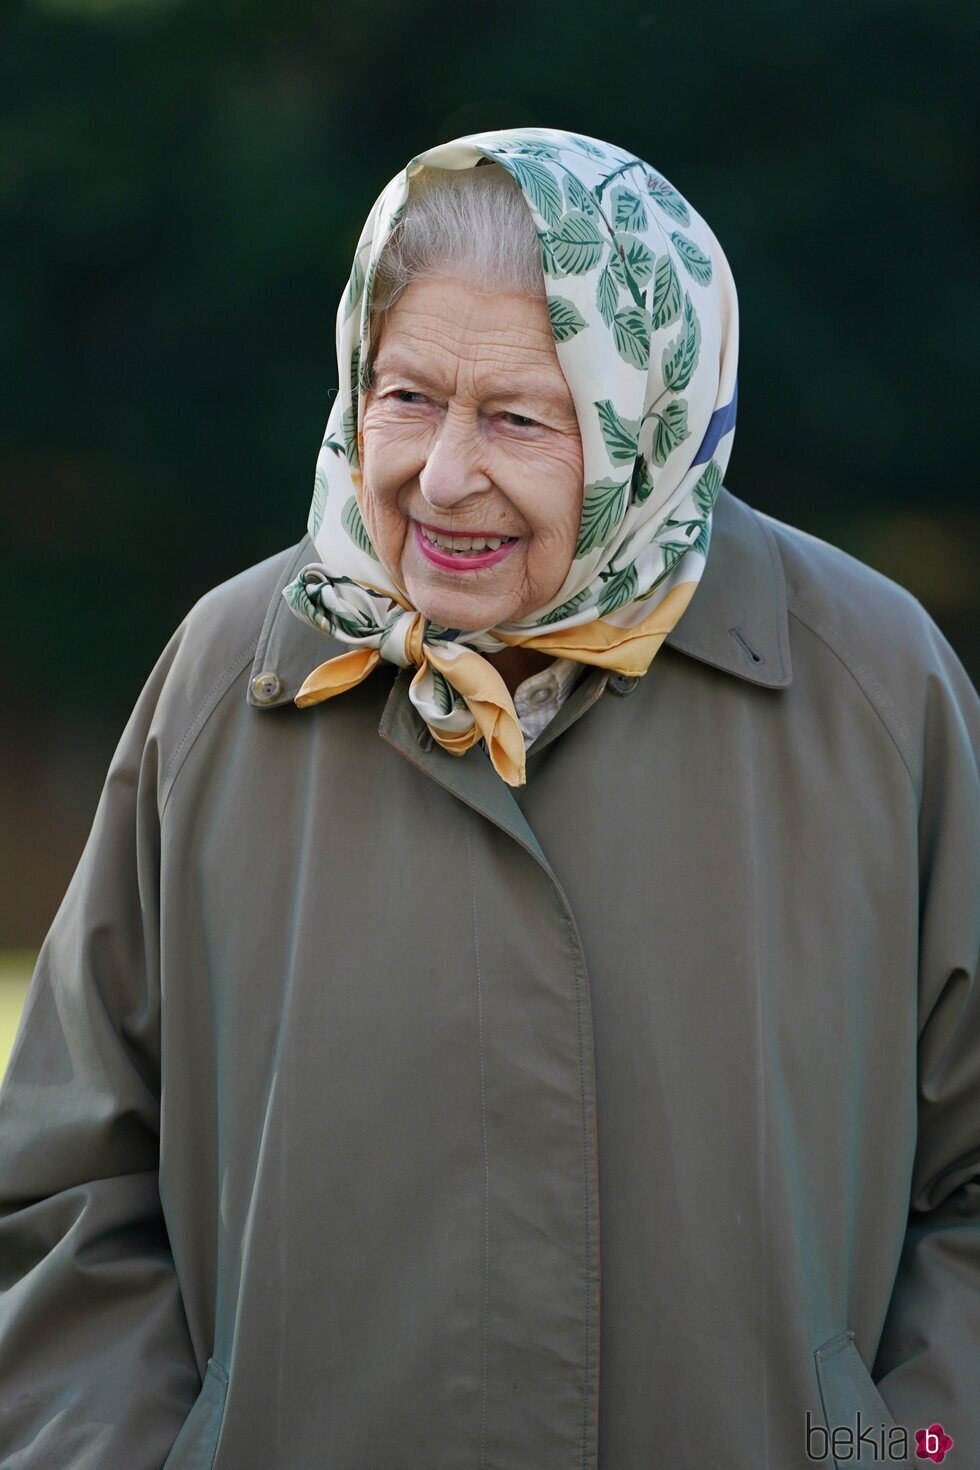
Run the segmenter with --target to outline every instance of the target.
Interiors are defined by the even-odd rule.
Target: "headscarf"
[[[738,320],[736,292],[728,262],[707,223],[658,171],[626,151],[586,137],[551,129],[522,128],[469,135],[418,154],[386,187],[367,216],[337,319],[338,389],[318,458],[308,530],[321,560],[304,566],[283,594],[294,614],[353,647],[313,669],[294,699],[302,707],[342,694],[366,678],[382,659],[416,669],[409,698],[440,746],[459,756],[482,737],[498,775],[512,787],[525,782],[525,745],[512,699],[500,674],[482,655],[516,645],[641,677],[696,590],[708,553],[712,513],[731,451],[735,423]],[[396,577],[378,558],[362,518],[359,442],[370,352],[371,290],[380,254],[404,209],[413,176],[423,168],[466,169],[486,159],[502,165],[521,190],[537,231],[557,355],[575,406],[582,439],[585,485],[576,550],[566,578],[552,600],[520,620],[473,631],[444,628],[415,609]]]

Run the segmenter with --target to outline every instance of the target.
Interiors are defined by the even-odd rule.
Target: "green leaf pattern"
[[[685,399],[677,399],[663,407],[663,411],[654,415],[655,423],[653,443],[653,463],[659,466],[663,466],[671,452],[681,443],[689,437],[687,418],[688,405]]]
[[[308,530],[312,539],[316,538],[324,517],[327,493],[327,483],[322,471],[318,466],[315,475],[313,496],[308,524]]]
[[[568,211],[587,213],[598,213],[598,206],[593,196],[573,173],[565,173],[563,180]]]
[[[636,456],[640,420],[627,420],[620,417],[616,411],[611,401],[607,399],[596,403],[601,431],[611,460],[615,463],[632,463]]]
[[[611,327],[615,315],[619,294],[616,278],[611,267],[611,263],[607,263],[600,274],[596,290],[596,305],[600,315],[607,327]]]
[[[358,457],[357,439],[358,419],[358,411],[356,402],[343,412],[342,423],[343,440],[347,459],[350,465],[356,465]]]
[[[600,615],[604,616],[631,601],[636,595],[638,579],[637,567],[632,562],[624,568],[608,576],[599,595],[598,604]]]
[[[602,257],[606,246],[600,227],[590,216],[580,212],[570,212],[557,228],[540,236],[544,268],[547,274],[560,278],[569,275],[582,275],[591,271]]]
[[[561,621],[569,617],[591,599],[592,595],[591,589],[587,587],[543,616],[540,620],[542,626],[548,626]]]
[[[650,351],[650,315],[645,309],[633,307],[616,313],[613,320],[613,329],[616,348],[625,361],[641,369],[647,367]]]
[[[681,291],[679,279],[671,257],[667,253],[658,259],[655,271],[653,297],[651,307],[652,328],[659,329],[670,324],[678,318],[681,305]]]
[[[636,459],[631,480],[630,502],[631,506],[640,506],[648,499],[654,488],[653,480],[644,454],[639,454]]]
[[[626,188],[618,188],[613,195],[613,214],[615,229],[623,231],[647,230],[648,218],[646,209],[641,196]]]
[[[713,505],[721,486],[722,478],[722,469],[715,460],[711,460],[698,479],[691,492],[693,501],[700,515],[707,516]]]
[[[432,681],[434,699],[443,714],[449,714],[455,705],[455,693],[442,673],[435,668],[431,668],[430,673]]]
[[[630,280],[639,285],[645,284],[653,274],[654,264],[654,253],[639,239],[619,231],[613,239],[617,248],[612,251],[609,264],[615,280],[625,289],[629,289]]]
[[[344,506],[342,517],[342,523],[345,530],[355,544],[363,551],[369,551],[371,547],[370,539],[355,497],[351,496]]]
[[[556,343],[563,343],[586,328],[588,324],[573,302],[559,296],[552,296],[547,299],[552,328]]]
[[[583,510],[578,540],[574,558],[579,558],[595,547],[604,543],[621,518],[623,510],[623,492],[627,481],[615,481],[607,478],[585,487]]]
[[[362,257],[367,247],[361,246],[356,253],[345,299],[345,319],[351,316],[360,303],[365,280]]]
[[[708,285],[712,277],[712,268],[710,258],[692,241],[678,232],[672,232],[671,239],[686,270],[701,285]]]
[[[509,169],[536,210],[553,229],[561,223],[563,211],[562,191],[552,171],[543,163],[527,158],[511,157],[508,162]]]
[[[669,578],[698,580],[709,543],[711,516],[731,450],[728,430],[708,463],[691,466],[712,417],[732,397],[733,368],[723,390],[718,379],[725,338],[738,316],[717,242],[677,190],[655,169],[622,149],[560,130],[525,128],[470,135],[419,154],[379,195],[358,241],[338,323],[339,388],[320,451],[308,524],[332,593],[309,596],[298,579],[283,594],[290,608],[319,628],[381,647],[407,613],[377,589],[396,588],[374,550],[359,508],[358,426],[368,376],[371,291],[383,245],[404,212],[414,171],[423,166],[468,167],[488,159],[503,164],[525,197],[538,235],[549,316],[558,356],[574,401],[582,435],[585,488],[572,566],[550,605],[502,629],[510,634],[606,617],[637,620],[631,608],[664,595]],[[431,666],[417,693],[430,721],[463,730],[468,713],[449,680]],[[488,651],[504,647],[491,630],[465,635],[427,621],[423,637],[449,649],[457,643]]]
[[[653,201],[667,216],[686,226],[690,225],[691,217],[689,209],[682,197],[664,178],[650,171],[647,184],[648,192]]]
[[[668,388],[676,392],[686,389],[690,383],[697,365],[700,347],[700,325],[690,297],[685,294],[684,301],[683,324],[680,334],[665,347],[662,362],[663,379]]]

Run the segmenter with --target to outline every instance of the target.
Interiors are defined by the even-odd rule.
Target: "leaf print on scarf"
[[[619,523],[622,515],[622,494],[628,481],[614,481],[607,478],[585,486],[583,510],[575,558],[580,558],[595,547],[605,542]]]
[[[358,505],[355,497],[351,496],[344,506],[341,519],[344,527],[353,542],[363,551],[370,555],[375,555],[373,546],[371,542]]]
[[[666,254],[659,258],[656,265],[651,312],[652,325],[654,329],[659,329],[673,322],[680,313],[682,297],[679,278],[670,255]]]
[[[507,167],[530,199],[540,215],[553,228],[557,228],[561,221],[563,211],[561,192],[551,170],[542,163],[512,156],[501,155],[500,161]]]
[[[566,198],[569,210],[596,214],[599,208],[595,199],[573,173],[565,171],[563,180]]]
[[[586,588],[567,601],[561,604],[541,619],[542,626],[547,626],[563,620],[586,605],[592,595],[591,590]]]
[[[345,318],[351,315],[359,303],[364,285],[364,273],[361,261],[362,253],[367,250],[368,246],[362,246],[358,251],[355,257],[347,294],[345,301]]]
[[[444,675],[436,669],[431,669],[431,675],[434,695],[436,702],[443,714],[449,714],[453,709],[455,702],[455,695]]]
[[[686,400],[679,399],[666,405],[661,413],[657,413],[654,417],[655,424],[652,455],[653,463],[658,466],[664,466],[669,455],[678,445],[689,437],[687,418],[688,405]]]
[[[672,232],[671,238],[685,267],[691,276],[701,285],[710,284],[712,272],[710,258],[693,242],[678,232]]]
[[[663,379],[670,389],[679,392],[689,386],[698,362],[701,336],[699,322],[691,298],[685,293],[684,297],[683,328],[680,335],[664,349],[662,364]]]
[[[613,320],[613,330],[616,349],[625,361],[640,369],[645,369],[648,365],[650,350],[650,315],[644,308],[634,307],[615,313]]]
[[[597,308],[606,325],[611,328],[619,296],[619,291],[616,280],[611,269],[611,264],[607,263],[600,274],[596,291],[596,302]]]
[[[691,219],[688,207],[680,194],[663,177],[656,175],[651,171],[647,177],[648,191],[653,200],[669,217],[686,226],[690,225]]]
[[[315,539],[323,520],[326,502],[327,486],[322,472],[318,469],[315,474],[314,481],[314,491],[308,523],[308,530],[311,538]]]
[[[589,325],[572,302],[563,297],[556,296],[548,298],[548,306],[555,342],[565,342]]]
[[[604,150],[591,141],[575,135],[571,135],[571,142],[584,152],[593,158],[601,160],[606,156]]]
[[[634,282],[638,286],[644,285],[652,276],[654,268],[654,254],[638,237],[622,232],[617,232],[614,237],[613,248],[610,255],[609,267],[616,281],[625,289],[631,289],[630,282]]]
[[[601,615],[606,615],[634,599],[636,593],[638,579],[635,565],[631,563],[626,568],[611,574],[603,574],[606,578],[604,587],[598,599],[598,609]]]
[[[604,236],[592,217],[580,212],[570,212],[561,222],[560,226],[552,231],[539,235],[545,272],[557,278],[586,274],[594,268],[604,253],[606,242]]]
[[[640,196],[629,189],[622,187],[614,191],[612,197],[613,220],[617,230],[630,231],[645,231],[649,225],[646,208]]]
[[[654,488],[653,481],[645,457],[641,454],[637,456],[631,480],[630,499],[630,504],[634,506],[640,506],[648,499]]]
[[[668,574],[689,549],[689,543],[685,541],[669,541],[661,543],[664,559],[664,577]]]
[[[362,360],[358,343],[351,355],[351,382],[357,394],[368,391],[370,387],[370,371],[367,359]]]
[[[336,315],[338,386],[317,461],[308,527],[318,555],[282,593],[293,614],[352,645],[351,651],[311,672],[295,699],[302,708],[330,699],[370,675],[380,659],[419,667],[408,697],[440,746],[460,757],[482,736],[497,772],[511,785],[524,784],[523,742],[512,711],[500,700],[500,675],[482,657],[516,644],[631,673],[644,670],[663,642],[665,609],[674,622],[682,616],[705,565],[714,506],[731,451],[735,424],[738,306],[730,270],[715,236],[675,187],[652,166],[621,148],[557,129],[525,128],[473,134],[420,152],[385,186],[364,223]],[[584,491],[575,549],[564,580],[547,603],[521,619],[489,629],[441,628],[407,602],[398,567],[383,566],[371,545],[361,508],[369,491],[359,460],[359,434],[369,383],[372,290],[384,246],[411,202],[412,179],[423,170],[463,170],[492,163],[501,164],[523,196],[538,239],[555,352],[572,396],[581,437]],[[691,464],[692,444],[702,444],[709,463]]]
[[[499,158],[506,156],[507,153],[551,160],[557,160],[560,156],[560,150],[552,143],[531,138],[519,140],[509,149],[500,151],[495,155]]]
[[[713,459],[707,466],[693,487],[691,492],[694,503],[702,515],[707,515],[714,503],[721,485],[722,475],[720,466]]]
[[[343,412],[342,428],[344,447],[347,460],[351,466],[356,466],[358,461],[357,431],[358,427],[358,413],[357,404],[355,403]]]
[[[606,399],[596,403],[601,430],[611,459],[615,463],[632,463],[636,454],[640,421],[624,419],[617,413],[610,400]]]

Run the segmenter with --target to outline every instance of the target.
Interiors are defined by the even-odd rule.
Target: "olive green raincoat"
[[[836,550],[721,494],[706,571],[690,607],[641,681],[590,668],[529,754],[527,787],[507,788],[478,745],[457,759],[433,743],[406,693],[412,672],[385,665],[341,699],[300,711],[291,697],[332,641],[292,616],[280,593],[313,554],[308,538],[215,589],[195,606],[163,652],[121,738],[83,857],[41,953],[0,1099],[0,1464],[6,1470],[744,1470],[916,1462],[915,1431],[942,1425],[952,1470],[980,1464],[980,1001],[976,980],[978,864],[977,702],[960,664],[914,598]]]

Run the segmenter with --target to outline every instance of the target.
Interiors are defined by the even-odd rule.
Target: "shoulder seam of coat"
[[[238,651],[222,671],[196,709],[184,734],[171,755],[162,777],[159,813],[161,822],[178,774],[197,739],[225,695],[229,692],[236,680],[250,665],[254,657],[259,635],[255,635]]]
[[[825,625],[821,626],[812,612],[808,616],[805,609],[790,604],[790,615],[817,638],[838,660],[862,693],[877,717],[900,757],[908,775],[916,800],[921,796],[921,782],[912,741],[892,701],[869,669],[837,638],[833,638]]]

